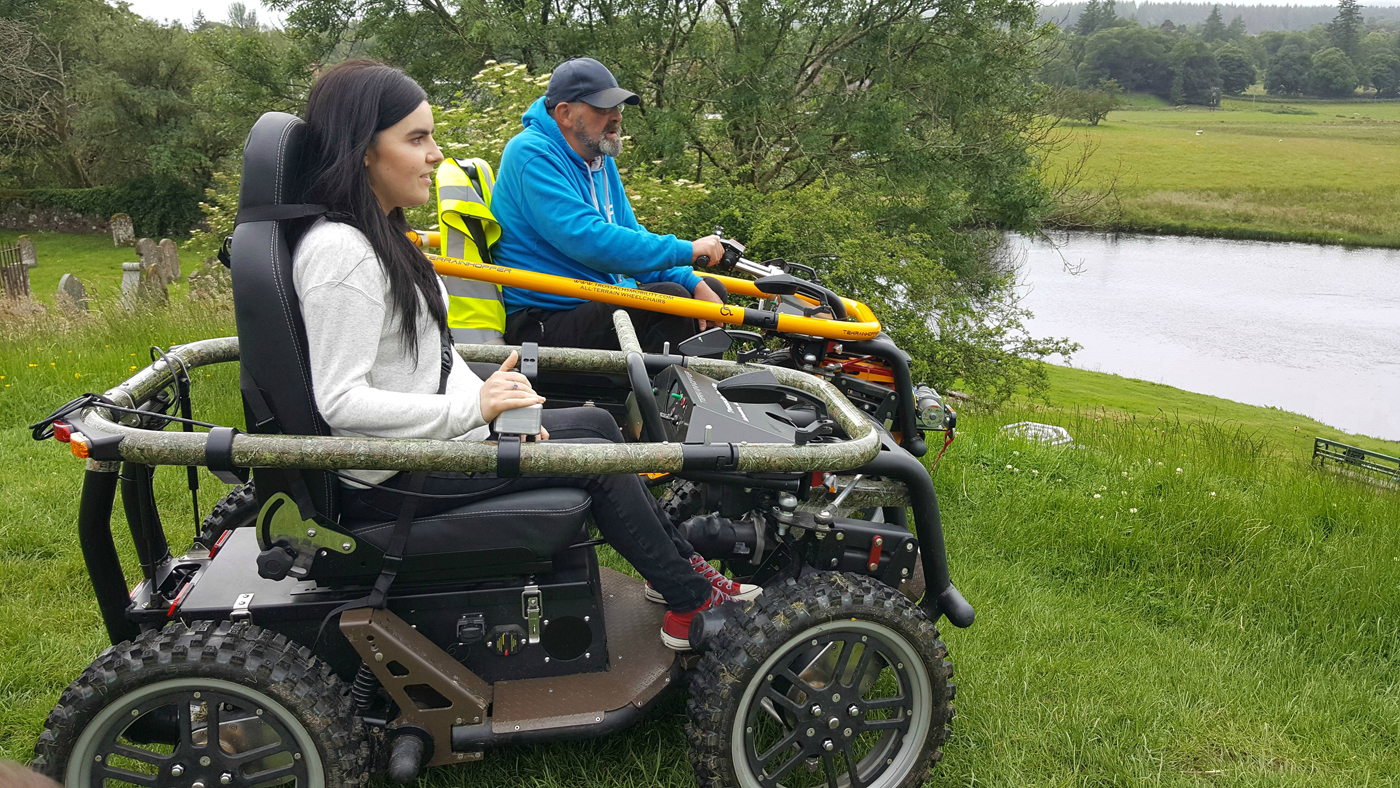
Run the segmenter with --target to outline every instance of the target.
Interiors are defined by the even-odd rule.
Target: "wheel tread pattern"
[[[176,678],[203,678],[229,680],[264,693],[281,704],[300,720],[320,751],[327,788],[362,786],[367,783],[369,750],[359,720],[355,717],[346,686],[323,661],[282,635],[249,623],[198,621],[189,626],[176,622],[106,649],[64,692],[48,717],[35,748],[34,770],[60,782],[64,780],[68,759],[83,730],[101,710],[127,692],[157,681]]]
[[[926,660],[936,707],[923,752],[901,784],[902,788],[922,786],[934,764],[941,760],[955,712],[952,701],[956,693],[949,655],[936,626],[925,613],[892,587],[855,574],[825,572],[808,575],[766,588],[764,594],[742,607],[731,603],[729,624],[718,633],[710,650],[702,657],[691,682],[686,729],[692,763],[699,788],[735,788],[739,786],[731,755],[730,732],[747,684],[760,678],[755,675],[759,666],[799,634],[819,624],[860,613],[864,617],[887,625],[904,635]]]

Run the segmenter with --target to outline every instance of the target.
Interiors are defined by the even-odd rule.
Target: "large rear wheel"
[[[921,785],[941,755],[953,711],[952,669],[936,628],[919,608],[892,588],[855,575],[823,573],[771,587],[749,607],[731,613],[731,621],[701,661],[691,687],[689,735],[693,765],[702,788],[739,787],[910,788]]]

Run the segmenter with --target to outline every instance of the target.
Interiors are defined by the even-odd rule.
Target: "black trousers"
[[[446,472],[429,474],[422,492],[435,495],[464,495],[454,499],[419,499],[415,516],[423,517],[494,496],[535,489],[569,487],[586,489],[592,496],[591,512],[602,536],[666,598],[669,609],[681,613],[695,610],[709,598],[710,584],[692,570],[689,561],[695,551],[676,529],[637,474],[550,477],[536,476],[503,479],[489,473],[466,474]],[[550,440],[582,443],[623,442],[622,434],[612,417],[601,408],[580,407],[543,411],[542,422],[550,434]],[[355,519],[396,519],[404,496],[387,490],[342,488],[343,515]],[[382,484],[388,488],[405,489],[410,473],[399,473]]]
[[[606,303],[589,301],[571,310],[554,311],[532,308],[518,311],[508,316],[505,343],[515,345],[530,341],[546,346],[620,350],[611,315],[620,307]],[[661,353],[665,343],[669,342],[673,353],[680,342],[699,332],[697,319],[632,308],[625,308],[634,325],[643,350],[650,353]],[[693,295],[683,286],[672,281],[640,285],[642,290],[687,298]]]

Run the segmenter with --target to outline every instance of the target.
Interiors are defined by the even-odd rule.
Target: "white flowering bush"
[[[458,94],[452,104],[435,107],[435,138],[445,155],[461,158],[483,158],[497,169],[505,146],[510,139],[522,131],[521,117],[531,104],[544,93],[551,74],[531,75],[523,64],[487,61],[484,68],[473,77],[471,89]],[[654,163],[632,161],[624,148],[623,159],[618,162],[626,191],[638,220],[645,227],[658,229],[670,218],[681,215],[689,207],[703,200],[708,193],[702,185],[682,179],[664,180],[651,174]],[[628,120],[624,115],[624,132]]]

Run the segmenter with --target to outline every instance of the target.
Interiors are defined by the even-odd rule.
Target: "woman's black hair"
[[[401,207],[386,215],[371,188],[364,158],[378,133],[404,119],[426,99],[426,92],[401,70],[371,60],[359,59],[341,62],[319,78],[310,91],[306,114],[316,156],[309,182],[309,201],[326,206],[336,220],[352,224],[368,238],[388,280],[393,309],[402,329],[407,353],[416,359],[418,351],[417,330],[421,295],[432,320],[445,332],[447,314],[432,265],[406,235],[410,229]]]

